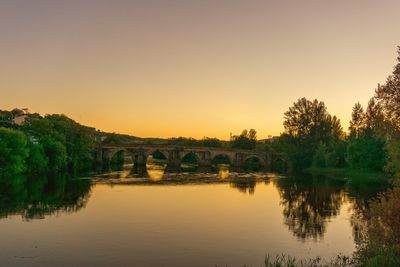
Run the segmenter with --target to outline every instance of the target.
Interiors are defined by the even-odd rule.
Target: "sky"
[[[400,41],[400,1],[345,0],[341,1],[309,0],[300,1],[204,0],[193,1],[159,0],[128,1],[76,0],[63,1],[57,0],[0,0],[0,109],[25,108],[41,114],[63,113],[81,123],[105,131],[122,133],[144,137],[166,137],[181,136],[199,138],[206,136],[229,139],[230,133],[238,134],[245,128],[257,129],[259,139],[283,132],[284,112],[300,97],[324,101],[330,113],[341,118],[343,127],[347,129],[352,107],[358,101],[365,106],[378,84],[384,82],[396,63],[396,51]]]

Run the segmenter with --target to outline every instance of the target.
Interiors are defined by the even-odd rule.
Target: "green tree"
[[[388,159],[385,169],[388,172],[395,175],[398,178],[400,178],[400,138],[395,138],[391,140],[387,143]]]
[[[356,258],[359,262],[359,266],[387,266],[389,267],[400,266],[400,192],[400,188],[396,186],[394,188],[382,193],[375,199],[370,202],[369,208],[363,218],[367,221],[365,234],[361,236],[361,241],[355,254]]]
[[[71,172],[76,173],[86,171],[91,169],[94,165],[94,161],[95,137],[96,133],[94,129],[83,126],[77,123],[71,119],[63,115],[48,115],[43,118],[33,118],[26,123],[23,128],[29,135],[36,139],[42,144],[49,161],[49,170],[53,171],[64,169],[64,164]],[[54,154],[57,152],[61,153],[60,155]]]
[[[322,168],[326,167],[326,159],[327,153],[325,144],[324,144],[321,142],[318,147],[314,155],[313,160],[313,166],[317,167]]]
[[[350,136],[354,136],[357,137],[361,135],[366,126],[365,123],[365,116],[364,111],[360,103],[358,101],[353,108],[352,115],[352,119],[350,122],[349,130],[350,132]]]
[[[0,127],[0,177],[11,177],[15,176],[24,172],[26,168],[25,161],[28,155],[27,140],[26,136],[21,132],[17,130],[9,129]]]
[[[41,140],[45,153],[48,159],[48,168],[50,172],[50,173],[55,174],[61,171],[65,170],[67,163],[67,154],[65,146],[60,142],[49,136],[44,136]]]
[[[331,147],[343,137],[343,132],[339,119],[335,116],[330,116],[324,103],[317,100],[310,101],[303,97],[293,104],[285,114],[285,122],[284,120],[285,133],[280,138],[281,147],[288,157],[289,161],[289,166],[292,171],[300,171],[311,166],[316,151],[320,143],[321,143],[327,147]]]
[[[204,137],[200,142],[201,146],[208,147],[222,147],[223,144],[222,141],[216,138],[214,138]]]
[[[38,143],[34,143],[31,141],[28,142],[29,156],[26,161],[26,164],[28,167],[27,171],[29,175],[34,176],[42,176],[47,174],[48,170],[48,159],[45,153],[44,149],[42,145]]]
[[[257,135],[256,130],[252,129],[248,130],[244,129],[242,132],[239,136],[232,136],[230,141],[233,148],[246,149],[253,149],[256,147],[257,141]]]
[[[377,102],[375,98],[371,98],[368,104],[367,109],[365,113],[365,124],[366,128],[374,132],[374,134],[379,135],[377,136],[385,137],[386,135],[385,133],[387,125],[385,121],[385,118],[383,113],[382,106]]]
[[[377,137],[372,134],[367,132],[357,138],[355,137],[351,137],[348,144],[347,148],[346,159],[350,167],[357,169],[367,169],[379,171],[382,171],[384,166],[386,162],[386,156],[385,143],[381,138]]]
[[[400,45],[398,49],[397,65],[395,66],[392,74],[387,79],[385,85],[378,85],[378,88],[376,90],[375,96],[377,100],[380,104],[387,120],[391,122],[395,128],[398,133],[400,130]]]

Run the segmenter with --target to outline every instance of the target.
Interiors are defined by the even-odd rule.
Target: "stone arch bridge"
[[[187,146],[165,145],[132,144],[120,145],[113,145],[102,145],[97,152],[97,159],[99,162],[110,161],[115,154],[121,151],[125,151],[125,156],[132,157],[132,162],[136,165],[142,165],[146,164],[147,158],[157,151],[165,156],[168,168],[180,167],[183,158],[190,153],[194,155],[200,167],[210,167],[213,159],[220,155],[226,156],[229,160],[231,166],[239,168],[243,167],[246,160],[252,158],[257,158],[263,171],[264,170],[270,171],[273,162],[278,160],[286,162],[283,154],[277,153],[268,153],[261,151],[226,148],[206,147],[191,147]]]

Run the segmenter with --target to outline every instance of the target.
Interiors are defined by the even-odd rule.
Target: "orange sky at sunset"
[[[330,113],[338,116],[347,130],[352,106],[358,101],[365,106],[378,83],[383,83],[395,64],[397,47],[400,43],[400,1],[213,1],[209,0],[201,1],[76,1],[16,1],[6,0],[0,2],[0,109],[29,108],[31,112],[48,113],[63,113],[81,123],[104,131],[125,133],[145,137],[163,137],[182,136],[200,138],[204,136],[228,139],[231,132],[236,134],[245,128],[256,128],[260,139],[283,132],[283,114],[293,102],[302,97],[324,101]]]

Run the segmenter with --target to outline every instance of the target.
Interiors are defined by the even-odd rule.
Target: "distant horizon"
[[[105,131],[146,137],[165,138],[176,136],[192,137],[197,139],[208,136],[225,140],[229,138],[229,133],[238,134],[244,129],[255,128],[260,138],[279,135],[283,130],[284,113],[298,98],[317,99],[325,103],[329,113],[340,118],[344,130],[348,129],[352,106],[359,101],[365,108],[378,83],[384,83],[396,61],[396,49],[400,42],[400,16],[396,13],[400,8],[400,1],[388,0],[383,3],[370,0],[321,2],[317,0],[284,2],[280,1],[163,1],[159,0],[141,1],[43,1],[0,1],[0,33],[2,37],[0,70],[1,108],[26,107],[39,113],[65,114],[79,122]]]
[[[126,135],[143,139],[160,139],[181,138],[179,137],[186,138],[193,138],[197,140],[200,140],[204,138],[216,138],[222,141],[230,141],[230,135],[234,136],[235,135],[240,135],[243,130],[255,129],[251,127],[247,128],[243,128],[240,132],[229,132],[229,138],[225,139],[214,136],[205,136],[200,137],[186,136],[179,135],[175,136],[143,136],[132,133],[125,133],[121,132],[111,131],[104,130],[95,126],[83,123],[67,114],[61,113],[42,113],[34,111],[27,107],[13,107],[8,109],[4,109],[0,108],[0,110],[6,110],[10,111],[14,109],[26,109],[28,112],[28,114],[34,114],[36,113],[43,117],[47,115],[64,115],[82,125],[87,127],[94,128],[99,131],[112,134],[113,133],[122,135]],[[285,132],[282,125],[282,132],[275,134],[268,134],[270,135],[260,137],[256,128],[257,133],[257,140],[265,140],[273,137],[277,137],[281,135],[281,134]],[[347,134],[349,129],[343,127],[343,124],[341,120],[341,124],[343,128],[343,132]],[[283,125],[283,119],[282,122]],[[315,99],[310,99],[313,100]],[[333,115],[335,114],[330,114]]]

